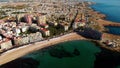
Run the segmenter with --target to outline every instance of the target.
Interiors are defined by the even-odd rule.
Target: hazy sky
[[[8,0],[0,0],[1,2],[10,1]],[[17,0],[12,0],[15,1]],[[79,0],[79,1],[80,1],[81,0]]]

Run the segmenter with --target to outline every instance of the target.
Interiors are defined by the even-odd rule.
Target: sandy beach
[[[67,41],[76,40],[85,40],[87,39],[83,37],[74,32],[72,33],[71,33],[61,36],[47,40],[42,41],[27,45],[26,45],[16,48],[10,50],[5,52],[0,55],[0,65],[2,65],[14,60],[23,56],[34,51],[44,48],[50,46],[63,42]],[[101,29],[101,31],[104,31],[104,26],[107,25],[111,24],[114,25],[120,25],[120,23],[117,23],[109,21],[102,19],[95,20],[97,19],[93,20],[98,23],[100,25]],[[109,40],[116,39],[120,39],[120,36],[114,35],[113,34],[103,33],[102,39],[111,39]],[[98,17],[104,17],[104,14],[98,14]],[[17,4],[20,5],[25,3],[21,3]],[[97,15],[97,13],[96,12],[92,13]],[[17,5],[16,3],[13,3],[13,5]],[[2,20],[9,18],[7,17]],[[118,49],[116,50],[120,50],[120,48]],[[111,50],[113,49],[112,47]],[[108,49],[110,49],[109,47]]]
[[[2,65],[16,59],[21,57],[31,52],[44,48],[55,44],[67,41],[74,40],[78,40],[82,39],[80,40],[84,39],[85,39],[85,38],[75,33],[70,33],[56,38],[52,38],[52,39],[39,42],[37,42],[33,44],[26,45],[21,47],[10,50],[2,54],[1,54],[0,59],[1,61],[0,60],[0,65]]]

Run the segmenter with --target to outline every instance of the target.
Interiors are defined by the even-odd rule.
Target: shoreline
[[[107,14],[100,12],[102,11],[97,10],[91,6],[93,6],[94,5],[98,3],[91,1],[89,1],[93,3],[91,4],[90,5],[90,6],[94,13],[95,12],[99,14],[97,15],[99,15],[103,18],[101,19],[111,23],[116,23],[120,24],[120,20],[118,23],[118,21],[114,21],[107,19],[105,18],[107,18]]]
[[[1,61],[0,61],[0,65],[2,65],[14,60],[21,57],[34,51],[36,51],[43,48],[55,45],[56,44],[68,41],[77,40],[83,40],[87,39],[83,37],[74,32],[72,33],[71,33],[55,38],[53,38],[48,41],[48,40],[37,42],[36,43],[23,46],[21,46],[21,47],[10,50],[2,54],[1,53],[0,60],[3,60]]]
[[[77,40],[87,40],[87,39],[81,36],[74,32],[72,33],[70,33],[59,37],[53,38],[49,40],[39,41],[41,42],[36,42],[33,44],[26,45],[16,48],[9,50],[0,55],[0,60],[3,60],[1,61],[0,61],[0,65],[2,65],[14,60],[21,57],[34,51],[36,51],[40,49],[55,45],[56,44],[68,41]],[[115,24],[116,25],[120,25],[120,23],[116,22],[114,22],[104,19],[98,19],[100,20],[95,20],[102,28],[103,31],[104,29],[103,28],[107,25],[111,24],[114,25]],[[118,39],[116,38],[120,39],[120,36],[118,35],[111,34],[109,33],[103,32],[104,37],[102,37],[102,39],[106,39],[106,38],[111,40],[114,39]],[[115,49],[116,48],[111,48],[103,45],[103,44],[98,45],[102,47],[103,47],[112,51],[116,51],[120,52],[120,47],[119,47]],[[105,14],[99,13],[96,14],[101,17],[103,16],[103,18]],[[95,12],[97,11],[92,11]],[[100,40],[99,42],[101,43]]]

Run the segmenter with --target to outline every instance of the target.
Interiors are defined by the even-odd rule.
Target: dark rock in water
[[[62,47],[60,48],[54,48],[50,50],[49,49],[49,54],[54,57],[60,58],[67,57],[73,57],[73,54],[67,51]]]
[[[103,50],[101,52],[96,54],[96,59],[94,63],[94,68],[118,68],[118,67],[120,64],[120,53],[118,52],[112,51],[104,48],[100,48]]]
[[[80,54],[79,50],[76,48],[75,48],[73,53],[75,56],[79,56]]]
[[[39,62],[31,58],[20,58],[16,60],[15,60],[4,65],[0,66],[0,68],[38,68]]]

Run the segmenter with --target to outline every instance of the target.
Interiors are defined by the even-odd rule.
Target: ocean
[[[120,6],[120,0],[88,0],[86,1],[91,1],[96,3],[96,4],[91,6],[94,10],[98,11],[106,15],[106,20],[107,20],[115,22],[120,23],[120,8],[119,10]],[[120,27],[111,27],[107,26],[109,27],[105,27],[109,29],[109,33],[117,35],[120,35]]]
[[[88,0],[86,1],[91,1],[96,3],[96,4],[91,6],[92,8],[106,15],[107,16],[106,19],[114,22],[120,22],[120,14],[119,16],[120,11],[119,6],[120,8],[120,0]]]
[[[71,41],[58,44],[52,47],[45,48],[45,49],[34,52],[23,57],[7,64],[5,65],[6,67],[4,68],[10,68],[8,67],[13,68],[13,67],[16,68],[79,68],[77,67],[82,68],[89,68],[89,67],[93,68],[94,66],[95,56],[96,58],[95,54],[100,52],[100,49],[97,47],[96,47],[94,43],[87,41],[83,41],[78,40],[74,41]],[[29,58],[29,60],[25,60],[27,59]]]
[[[0,67],[1,68],[120,68],[119,65],[120,67],[120,53],[115,52],[108,50],[104,48],[97,47],[95,43],[89,41],[81,40],[76,40],[74,41],[70,41],[54,45],[54,46],[49,47],[33,52],[22,57],[6,64]]]
[[[78,40],[74,41],[71,41],[58,44],[54,45],[56,46],[46,48],[41,50],[36,51],[32,53],[26,55],[9,63],[2,66],[0,68],[120,68],[120,53],[111,51],[101,47],[97,46],[93,43],[88,41]],[[107,15],[107,18],[105,19],[116,22],[120,22],[120,14],[119,16],[120,8],[119,10],[120,4],[120,0],[88,0],[91,1],[96,2],[97,4],[90,6],[97,11],[101,11],[100,12]],[[110,27],[113,33],[118,33],[120,32],[116,30],[120,30],[120,28],[118,27]]]

